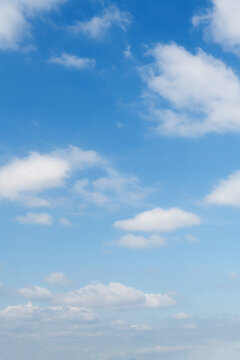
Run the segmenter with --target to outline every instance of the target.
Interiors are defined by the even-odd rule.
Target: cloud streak
[[[94,59],[84,58],[76,56],[72,54],[64,53],[63,53],[59,56],[53,56],[49,59],[49,63],[54,64],[55,64],[71,69],[69,68],[80,70],[89,69],[94,67],[96,63]]]

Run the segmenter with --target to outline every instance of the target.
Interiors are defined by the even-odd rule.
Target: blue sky
[[[0,96],[0,204],[1,208],[0,287],[0,360],[31,359],[61,360],[67,357],[71,360],[184,360],[235,360],[239,359],[239,283],[240,279],[239,246],[240,168],[239,164],[240,102],[240,4],[239,0],[150,1],[140,0],[117,1],[85,0],[0,0]]]

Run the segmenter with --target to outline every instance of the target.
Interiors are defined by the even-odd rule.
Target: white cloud
[[[139,236],[131,234],[127,234],[119,239],[119,240],[114,242],[114,244],[123,247],[135,249],[142,249],[153,248],[162,247],[166,246],[166,240],[161,237],[157,235],[152,235],[149,237]]]
[[[89,167],[96,166],[103,166],[104,161],[95,151],[84,151],[75,147],[69,147],[69,148],[44,154],[33,152],[24,158],[14,158],[10,163],[0,167],[0,197],[13,201],[20,201],[29,206],[34,206],[38,207],[43,206],[48,206],[49,204],[47,200],[38,197],[35,195],[46,190],[65,186],[65,182],[70,176],[73,171],[77,169],[83,170]]]
[[[164,45],[160,43],[148,53],[154,57],[154,62],[142,68],[141,71],[143,78],[147,85],[148,93],[146,97],[151,102],[150,111],[151,119],[157,123],[156,131],[160,134],[175,136],[182,136],[189,137],[200,136],[210,132],[221,133],[232,131],[240,132],[240,81],[238,76],[228,67],[221,61],[199,50],[194,54],[175,44]],[[170,105],[163,105],[162,99],[164,99]]]
[[[64,149],[60,149],[47,153],[43,153],[31,152],[28,156],[21,158],[15,158],[11,160],[6,164],[0,167],[0,199],[6,199],[12,201],[18,201],[29,207],[43,207],[56,206],[62,201],[71,202],[72,206],[78,206],[77,212],[80,206],[83,208],[90,205],[110,207],[111,208],[126,204],[133,205],[143,202],[148,193],[152,192],[152,189],[147,189],[142,187],[137,177],[130,175],[123,175],[113,168],[108,161],[95,151],[84,151],[77,147],[70,146]],[[63,216],[59,220],[62,225],[69,225],[72,223]],[[87,178],[88,174],[81,174],[93,168],[100,171],[93,173]],[[56,193],[52,196],[54,189],[58,189],[58,196]]]
[[[93,284],[82,287],[79,289],[70,291],[66,293],[60,292],[53,294],[47,289],[35,285],[19,289],[18,293],[22,296],[28,299],[44,300],[59,305],[65,305],[89,308],[89,309],[102,307],[107,308],[117,308],[121,309],[130,308],[161,308],[173,306],[176,304],[175,293],[154,293],[148,294],[136,289],[128,287],[120,283],[112,283],[105,285],[100,283],[98,284]]]
[[[239,53],[240,49],[240,23],[239,19],[240,9],[240,4],[239,0],[211,0],[211,8],[207,9],[204,13],[194,16],[192,21],[193,25],[197,26],[201,23],[205,25],[204,29],[204,33],[207,38],[223,46],[224,49]]]
[[[45,282],[51,285],[66,285],[69,281],[67,277],[64,273],[58,272],[52,272],[46,276],[45,276],[44,280],[47,281]]]
[[[51,293],[48,289],[44,288],[35,285],[28,287],[19,289],[19,294],[24,297],[30,299],[50,299],[52,298],[52,294]]]
[[[85,21],[77,21],[75,25],[70,28],[74,33],[81,33],[94,39],[102,39],[107,33],[111,27],[116,26],[121,27],[123,30],[130,22],[130,15],[126,12],[120,11],[118,7],[114,5],[106,8],[102,14],[98,16],[95,16],[89,20]]]
[[[182,312],[180,313],[179,313],[173,316],[174,319],[179,320],[187,320],[192,318],[192,316],[186,313]]]
[[[199,217],[192,213],[186,212],[182,210],[177,208],[173,208],[166,210],[159,208],[155,208],[155,209],[141,213],[135,216],[135,218],[115,222],[114,226],[120,229],[129,231],[158,232],[166,232],[173,231],[179,228],[192,226],[195,225],[199,225],[201,221]]]
[[[146,294],[139,290],[131,288],[119,283],[110,283],[109,285],[99,284],[88,285],[77,290],[75,290],[65,294],[60,294],[55,297],[54,301],[69,305],[88,306],[89,308],[98,307],[129,308],[136,308],[140,307],[151,308],[157,308],[173,306],[176,302],[172,295],[164,294]]]
[[[87,321],[94,321],[98,319],[98,315],[95,313],[89,310],[81,308],[69,306],[58,306],[40,307],[32,305],[32,303],[25,304],[27,305],[8,306],[4,309],[0,311],[0,318],[9,320],[14,319],[12,320],[23,319],[35,319],[39,321],[50,322],[50,321],[61,320]]]
[[[52,225],[53,221],[53,217],[46,213],[29,213],[25,216],[17,216],[16,219],[19,223],[24,224],[31,224],[44,225],[48,225],[46,226]]]
[[[126,204],[133,205],[143,200],[149,190],[143,188],[139,185],[139,181],[136,177],[132,176],[123,176],[113,169],[109,168],[107,177],[102,177],[92,181],[88,179],[82,179],[76,182],[74,188],[77,193],[87,202],[91,203],[98,206],[107,206],[119,204]]]
[[[124,52],[124,57],[127,59],[133,59],[133,55],[131,51],[131,47],[128,43],[126,50]]]
[[[49,62],[53,64],[57,64],[63,66],[67,68],[72,68],[80,70],[85,69],[87,69],[95,66],[95,60],[87,58],[82,58],[71,54],[63,53],[62,52],[61,56],[54,56],[49,59]]]
[[[215,188],[206,198],[207,203],[217,205],[240,206],[240,171],[237,171],[229,176],[226,180],[221,180],[220,182]]]
[[[47,12],[52,10],[57,6],[63,3],[68,0],[0,0],[0,49],[4,50],[9,49],[14,50],[18,49],[20,44],[27,38],[31,38],[31,20],[35,17],[44,12]]]

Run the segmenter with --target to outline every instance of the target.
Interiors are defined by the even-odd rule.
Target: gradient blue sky
[[[150,360],[227,360],[238,360],[240,355],[239,285],[240,277],[239,253],[240,175],[239,153],[240,119],[240,0],[125,0],[119,1],[83,0],[0,0],[0,140],[0,204],[1,208],[0,277],[0,360],[64,360]]]

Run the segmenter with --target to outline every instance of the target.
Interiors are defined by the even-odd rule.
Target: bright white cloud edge
[[[196,215],[182,210],[178,208],[172,208],[165,210],[160,208],[156,208],[149,211],[142,212],[131,219],[117,221],[114,223],[114,227],[123,230],[135,232],[141,231],[142,232],[168,232],[176,230],[180,228],[186,227],[190,227],[195,225],[199,225],[201,222],[200,218]]]

